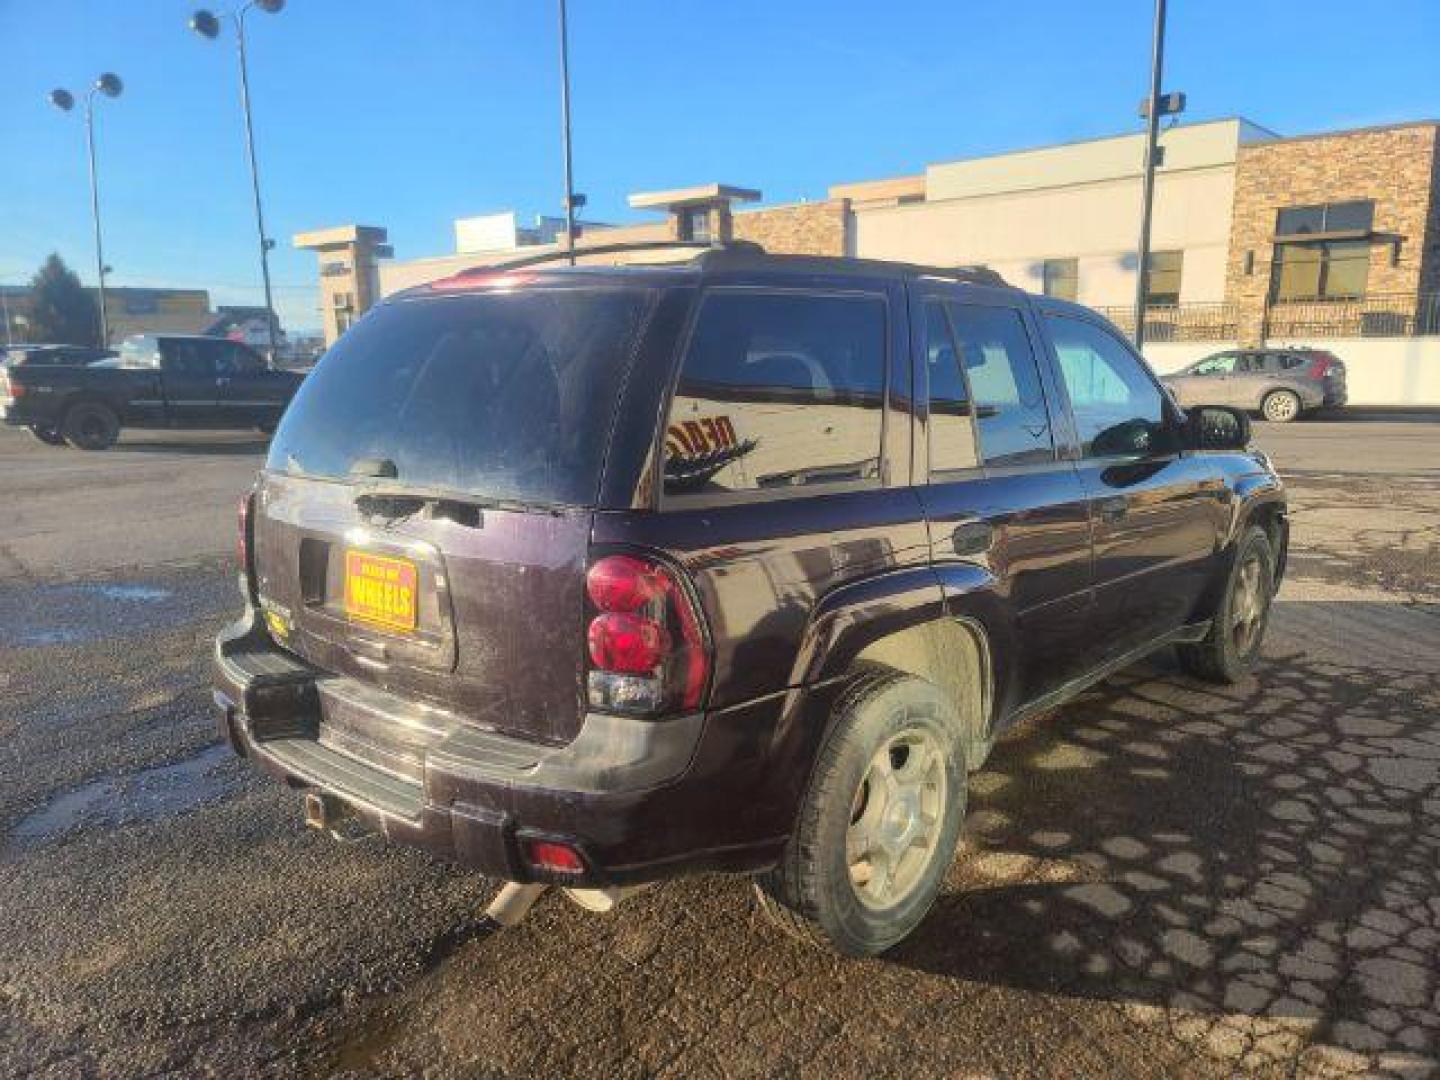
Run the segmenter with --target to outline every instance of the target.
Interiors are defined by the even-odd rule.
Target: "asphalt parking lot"
[[[841,963],[791,942],[762,921],[742,880],[714,877],[666,884],[601,917],[548,897],[516,931],[479,938],[475,921],[496,884],[374,841],[344,846],[303,829],[294,796],[251,774],[216,745],[207,684],[210,637],[235,609],[234,504],[263,456],[263,442],[241,435],[129,436],[103,456],[48,448],[0,429],[0,1074],[293,1073],[536,1075],[1338,1075],[1440,1073],[1440,422],[1257,424],[1257,438],[1291,480],[1295,528],[1290,576],[1275,608],[1263,666],[1249,682],[1224,691],[1187,679],[1162,655],[1004,739],[974,785],[967,837],[934,913],[916,936],[882,959]]]

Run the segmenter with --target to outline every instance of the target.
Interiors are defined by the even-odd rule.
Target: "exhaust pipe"
[[[585,910],[602,914],[610,912],[622,901],[650,887],[654,883],[643,883],[638,885],[600,888],[565,888],[564,891],[568,898]]]

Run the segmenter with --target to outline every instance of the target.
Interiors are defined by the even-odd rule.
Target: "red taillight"
[[[1325,378],[1332,374],[1337,363],[1336,359],[1328,354],[1312,354],[1312,364],[1309,371],[1310,378]]]
[[[526,860],[533,868],[551,872],[568,873],[578,873],[584,870],[583,861],[577,851],[565,844],[557,842],[536,840],[527,842],[524,848]]]
[[[587,574],[586,591],[594,610],[587,633],[591,669],[588,680],[590,705],[613,711],[654,714],[675,708],[694,709],[700,705],[709,675],[709,658],[697,609],[674,570],[657,561],[635,555],[607,555],[593,564]]]
[[[591,567],[586,582],[588,595],[598,609],[605,612],[636,612],[664,595],[666,586],[664,573],[655,564],[632,556],[617,555],[604,558]]]
[[[587,634],[590,659],[598,669],[635,674],[653,673],[670,650],[669,636],[664,627],[649,619],[627,614],[611,612],[599,615],[591,623]]]

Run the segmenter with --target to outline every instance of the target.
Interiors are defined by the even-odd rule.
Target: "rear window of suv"
[[[299,390],[272,441],[267,469],[297,475],[344,481],[362,458],[393,461],[397,483],[528,502],[586,505],[595,501],[609,427],[633,345],[649,306],[648,290],[556,288],[388,303],[373,310],[332,346]]]

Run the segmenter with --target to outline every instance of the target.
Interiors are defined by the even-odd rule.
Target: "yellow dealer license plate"
[[[351,550],[345,553],[345,571],[344,610],[350,618],[392,630],[410,632],[417,626],[418,573],[415,565],[407,560],[382,556]]]

